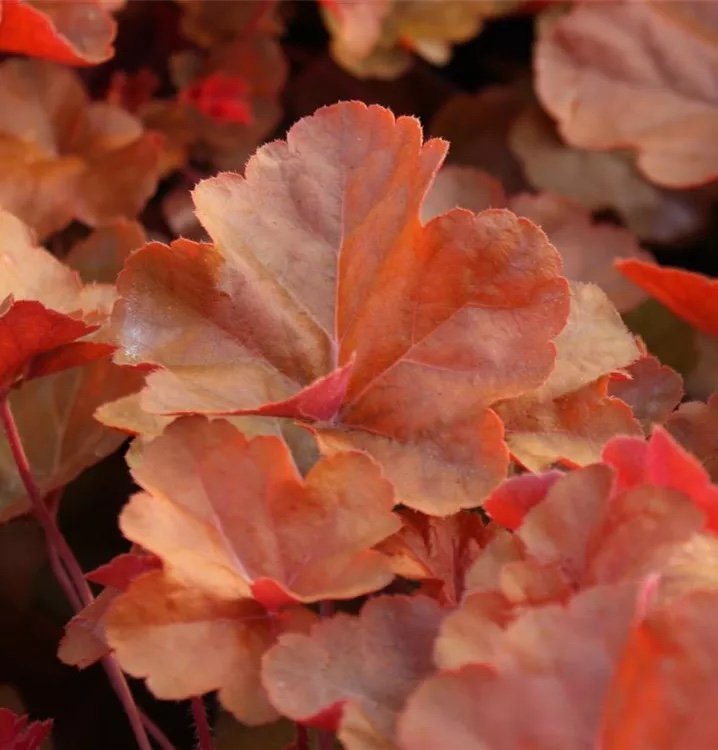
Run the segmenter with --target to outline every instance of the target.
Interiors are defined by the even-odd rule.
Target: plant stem
[[[317,733],[317,750],[332,750],[334,746],[335,735],[334,732],[318,730]],[[319,614],[321,619],[332,617],[335,611],[335,605],[333,600],[324,600],[319,603]]]
[[[78,612],[83,608],[83,604],[80,592],[77,591],[54,546],[47,545],[48,558],[54,575],[69,600],[74,611]],[[62,487],[48,494],[44,499],[44,503],[56,526],[57,524],[57,515],[62,494]]]
[[[141,720],[147,732],[155,742],[161,750],[176,750],[172,744],[159,727],[141,710],[139,711]]]
[[[299,723],[295,723],[295,746],[296,750],[310,750],[309,733],[307,728]]]
[[[77,602],[82,606],[88,606],[94,598],[78,562],[56,523],[53,515],[46,505],[32,474],[27,456],[9,403],[7,391],[0,392],[0,421],[5,432],[17,470],[31,503],[34,515],[44,531],[50,560],[59,583],[69,600],[75,606]],[[141,721],[138,708],[135,703],[124,675],[112,657],[106,657],[103,661],[103,666],[118,697],[128,717],[140,750],[153,750]]]
[[[212,735],[203,699],[201,696],[196,696],[191,699],[191,707],[197,734],[198,744],[198,750],[213,750],[214,746]]]

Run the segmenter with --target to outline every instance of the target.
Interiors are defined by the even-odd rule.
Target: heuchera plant
[[[60,664],[103,670],[131,731],[116,747],[217,750],[711,750],[718,745],[718,411],[718,282],[666,250],[711,237],[708,219],[715,197],[718,57],[716,15],[707,4],[617,3],[323,1],[320,8],[272,1],[155,3],[0,1],[0,243],[0,570],[2,603],[30,622],[45,560],[72,613],[53,645]],[[406,94],[410,75],[436,76],[456,46],[515,24],[536,26],[533,91],[518,76],[474,94],[442,95],[421,121],[373,101],[372,76]],[[122,536],[87,565],[65,535],[64,496],[102,470],[108,457],[128,491],[111,517]],[[46,749],[55,720],[57,748],[98,747],[90,730],[73,734],[63,710],[48,720],[22,671],[0,690],[0,750]],[[158,719],[160,702],[187,702],[196,736]],[[314,108],[313,75],[340,91]],[[303,46],[304,23],[321,33],[327,52]],[[149,27],[158,34],[140,51],[133,34]],[[91,536],[97,518],[85,508],[80,536]]]

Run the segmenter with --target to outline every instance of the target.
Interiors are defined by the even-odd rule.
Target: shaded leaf
[[[407,597],[377,597],[366,603],[358,617],[341,614],[315,624],[309,633],[284,635],[263,659],[262,680],[272,703],[283,715],[306,724],[339,731],[339,738],[348,750],[371,747],[362,736],[365,731],[374,742],[392,742],[397,717],[412,689],[432,671],[431,649],[442,618],[442,612],[434,601],[423,596]]]
[[[636,149],[638,168],[651,180],[663,186],[684,187],[707,182],[718,176],[718,152],[713,135],[718,127],[718,100],[712,72],[718,62],[715,15],[709,3],[620,2],[616,3],[579,3],[564,15],[549,14],[539,26],[539,37],[535,53],[536,91],[546,109],[557,120],[561,134],[571,145],[594,149],[625,147]]]

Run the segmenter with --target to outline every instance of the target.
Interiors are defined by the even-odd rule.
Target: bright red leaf
[[[718,282],[700,274],[676,268],[663,267],[639,260],[630,259],[617,261],[616,265],[624,275],[671,310],[675,314],[703,332],[718,337]]]
[[[116,32],[116,24],[101,2],[86,0],[79,2],[60,0],[3,0],[0,4],[0,50],[42,58],[63,64],[80,66],[97,64],[110,58],[114,52],[112,45]]]
[[[28,716],[19,716],[5,708],[0,708],[0,750],[39,750],[44,742],[49,736],[52,729],[53,720],[37,721],[29,721]]]

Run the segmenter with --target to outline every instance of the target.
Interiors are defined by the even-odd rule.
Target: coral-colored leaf
[[[58,648],[58,658],[66,664],[84,669],[111,653],[105,636],[105,619],[110,606],[120,593],[126,590],[135,579],[141,575],[161,568],[161,562],[155,556],[136,552],[120,554],[108,563],[86,574],[87,579],[106,587],[95,600],[85,607],[68,622]]]
[[[245,124],[250,124],[252,117],[249,100],[250,87],[242,77],[230,76],[220,72],[216,72],[194,82],[179,92],[179,101],[197,108],[201,112],[210,118],[223,122]]]
[[[560,132],[571,145],[592,149],[627,147],[636,149],[639,168],[653,181],[664,186],[684,187],[707,182],[718,176],[718,152],[714,135],[718,126],[718,100],[711,71],[718,65],[718,47],[715,15],[710,3],[665,3],[619,2],[615,3],[579,3],[566,14],[556,16],[551,10],[541,25],[535,60],[537,94],[551,115],[558,120]]]
[[[37,721],[29,721],[27,716],[19,716],[5,708],[0,708],[0,749],[5,750],[40,750],[43,743],[49,736],[52,729],[53,720]]]
[[[484,504],[484,509],[494,521],[511,530],[515,530],[519,527],[528,511],[545,498],[547,492],[563,474],[555,470],[539,474],[528,473],[506,479],[489,497]]]
[[[603,450],[603,460],[617,471],[618,488],[629,489],[644,483],[680,492],[692,500],[694,504],[706,514],[708,529],[718,531],[718,486],[712,484],[709,475],[697,459],[681,447],[663,428],[656,426],[648,442],[628,437],[618,437],[611,440]]]
[[[114,52],[112,45],[116,31],[116,24],[101,2],[86,0],[82,2],[69,2],[61,0],[4,0],[0,5],[0,50],[24,54],[65,64],[82,66],[100,63],[110,58]]]
[[[106,617],[106,638],[122,668],[133,676],[146,678],[149,689],[160,699],[179,700],[219,689],[220,702],[239,719],[247,724],[260,724],[278,717],[259,684],[261,656],[282,633],[308,630],[315,617],[307,610],[296,606],[274,615],[250,599],[215,599],[193,588],[184,588],[158,571],[138,577],[128,589],[114,600]]]
[[[663,267],[643,261],[630,259],[617,261],[617,266],[624,275],[671,310],[675,314],[703,332],[718,337],[718,282],[700,274],[680,269]]]
[[[126,590],[131,582],[141,574],[160,568],[162,563],[156,556],[132,552],[119,554],[109,562],[86,574],[86,579],[104,586],[122,590]]]
[[[224,420],[210,422],[200,417],[179,420],[131,460],[133,476],[149,493],[134,496],[121,514],[121,528],[127,537],[159,556],[174,577],[218,597],[253,596],[271,608],[293,601],[317,601],[329,598],[351,598],[384,587],[393,576],[388,559],[370,548],[396,531],[401,523],[391,510],[394,502],[392,489],[369,457],[358,453],[342,454],[319,461],[303,481],[284,442],[274,437],[257,437],[249,442],[239,430]]]
[[[475,213],[491,208],[506,208],[507,200],[501,183],[488,173],[472,167],[449,164],[440,169],[422,205],[421,213],[422,221],[426,222],[457,207],[468,209]]]
[[[673,750],[677,748],[709,750],[718,744],[718,719],[713,708],[718,697],[718,650],[712,626],[718,616],[718,593],[714,590],[694,592],[653,613],[634,629],[624,648],[604,711],[600,747],[606,750]]]
[[[536,750],[574,750],[591,748],[600,723],[602,699],[607,690],[635,611],[636,586],[624,585],[617,587],[598,587],[576,596],[567,607],[555,605],[529,611],[509,625],[497,639],[493,653],[482,664],[469,664],[455,671],[441,673],[426,680],[412,696],[399,722],[399,737],[402,750],[433,750],[438,747],[477,748],[514,748],[529,747]],[[507,716],[507,706],[515,709]]]
[[[265,145],[248,164],[245,177],[228,173],[201,183],[194,192],[198,215],[215,242],[214,247],[181,240],[168,247],[153,243],[131,256],[119,282],[122,298],[114,318],[126,359],[156,362],[167,369],[150,375],[143,405],[152,412],[244,412],[290,400],[317,381],[354,361],[344,401],[329,425],[316,426],[321,446],[327,453],[359,447],[377,458],[405,504],[443,515],[477,504],[505,473],[507,460],[500,421],[489,408],[496,400],[515,397],[540,385],[550,373],[554,357],[552,339],[565,323],[568,298],[555,251],[535,226],[499,209],[474,215],[458,209],[421,226],[419,209],[446,147],[436,140],[422,145],[419,123],[376,106],[341,102],[295,124],[285,141]],[[381,200],[388,191],[402,200]]]
[[[433,670],[431,651],[443,614],[436,602],[423,596],[405,597],[378,597],[366,603],[358,617],[341,614],[315,624],[309,633],[284,635],[263,659],[262,680],[273,706],[284,715],[308,725],[339,730],[339,737],[347,748],[374,747],[357,741],[354,732],[356,726],[372,727],[367,734],[378,743],[393,740],[396,718],[406,699],[417,684]]]

